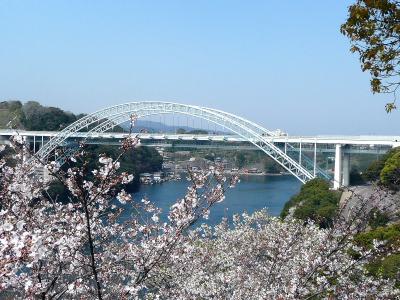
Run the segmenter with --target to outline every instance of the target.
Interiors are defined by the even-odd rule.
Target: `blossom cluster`
[[[364,266],[375,250],[362,250],[342,239],[341,233],[333,234],[331,230],[321,229],[312,223],[304,224],[294,219],[284,221],[270,216],[263,210],[250,215],[246,214],[234,216],[233,229],[225,219],[215,229],[205,225],[193,231],[179,247],[175,257],[160,268],[160,278],[168,278],[168,285],[158,282],[154,283],[154,295],[166,299],[291,299],[328,298],[335,297],[339,299],[397,299],[400,295],[400,291],[394,288],[394,283],[384,279],[373,279],[367,275]],[[362,258],[355,259],[349,254],[350,250],[357,251]],[[379,243],[374,246],[379,249]]]

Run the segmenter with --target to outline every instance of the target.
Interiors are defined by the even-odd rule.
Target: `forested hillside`
[[[42,131],[41,130],[55,131],[62,129],[83,116],[83,114],[76,115],[70,112],[63,111],[62,109],[55,107],[46,107],[35,101],[29,101],[25,103],[21,103],[20,101],[5,101],[0,103],[0,128],[9,128],[9,127],[21,129]]]

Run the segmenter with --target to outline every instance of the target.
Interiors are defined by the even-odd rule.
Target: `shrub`
[[[333,191],[329,189],[330,187],[328,182],[322,179],[318,178],[310,181],[303,185],[300,191],[300,193],[291,198],[285,205],[280,216],[283,218],[287,216],[290,208],[295,207],[293,217],[304,220],[311,219],[318,223],[321,227],[326,228],[331,225],[336,214],[341,192],[337,191]]]

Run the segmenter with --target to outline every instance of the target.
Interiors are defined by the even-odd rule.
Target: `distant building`
[[[164,179],[164,173],[162,172],[156,172],[154,173],[153,174],[153,178],[154,182],[159,183],[163,181]]]
[[[252,174],[258,174],[262,172],[257,168],[251,168],[249,169],[248,169],[247,173]]]
[[[153,175],[149,173],[141,173],[140,176],[140,182],[144,184],[152,184],[153,182]]]

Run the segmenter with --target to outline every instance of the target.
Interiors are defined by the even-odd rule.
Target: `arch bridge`
[[[140,134],[140,138],[146,140],[191,140],[195,142],[203,140],[214,141],[223,141],[228,143],[237,141],[249,143],[266,154],[291,174],[304,183],[317,176],[332,180],[335,188],[348,184],[350,146],[355,145],[365,148],[371,148],[364,150],[371,152],[373,145],[387,147],[382,151],[386,151],[391,147],[400,146],[400,137],[383,137],[365,136],[347,137],[343,136],[337,137],[328,136],[304,137],[296,137],[284,135],[278,131],[271,131],[255,123],[235,115],[219,110],[204,107],[167,102],[132,102],[109,107],[90,114],[78,120],[59,132],[19,132],[25,139],[33,137],[34,153],[36,144],[35,138],[41,137],[41,146],[34,156],[45,162],[57,147],[68,145],[71,140],[83,138],[96,143],[96,139],[120,138],[125,135],[106,132],[125,122],[135,115],[139,119],[155,115],[178,114],[198,118],[217,125],[232,133],[232,135],[208,135],[204,136],[198,135],[156,134]],[[332,149],[335,153],[334,179],[317,165],[317,144],[323,144],[330,147],[334,145]],[[308,151],[314,152],[313,159],[306,155],[302,155],[302,143],[314,145]],[[5,130],[0,130],[0,142],[14,133]],[[62,164],[65,160],[65,156],[57,159]],[[44,144],[44,136],[50,140]],[[296,147],[292,146],[293,143],[299,145]],[[303,152],[307,151],[303,147]]]
[[[106,108],[90,114],[76,121],[57,134],[36,153],[36,157],[41,160],[46,160],[50,153],[70,137],[88,127],[95,125],[88,133],[88,137],[105,132],[120,124],[130,120],[131,116],[135,115],[138,119],[152,115],[168,114],[172,113],[186,115],[199,118],[218,125],[248,141],[258,148],[275,161],[299,180],[304,183],[316,176],[309,171],[266,138],[268,136],[273,136],[277,133],[270,131],[255,123],[235,115],[219,110],[197,106],[166,102],[131,102]]]

